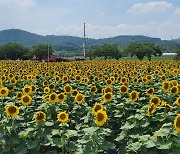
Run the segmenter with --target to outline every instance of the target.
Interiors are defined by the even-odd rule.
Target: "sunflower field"
[[[167,60],[161,61],[129,61],[107,60],[98,60],[90,61],[85,61],[60,62],[52,63],[47,63],[27,61],[0,61],[0,154],[36,154],[41,153],[48,154],[97,154],[95,153],[106,154],[144,153],[151,154],[179,154],[180,150],[180,61]]]

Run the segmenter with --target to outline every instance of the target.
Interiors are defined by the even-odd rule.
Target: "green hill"
[[[48,43],[52,45],[57,49],[60,50],[64,49],[71,50],[75,50],[82,47],[83,39],[82,37],[68,36],[61,36],[49,35],[45,36],[39,35],[25,31],[18,29],[10,29],[8,30],[4,30],[0,31],[0,44],[3,44],[13,42],[22,44],[26,46],[30,47],[37,44],[46,44]],[[162,46],[163,46],[164,50],[168,50],[167,51],[171,50],[178,44],[177,41],[172,41],[162,40],[159,38],[153,38],[145,36],[138,35],[132,36],[134,35],[121,35],[121,36],[99,39],[94,39],[90,38],[86,39],[86,45],[88,46],[95,45],[99,45],[105,43],[107,43],[118,44],[119,48],[122,48],[126,46],[131,42],[137,41],[142,42],[154,42]]]

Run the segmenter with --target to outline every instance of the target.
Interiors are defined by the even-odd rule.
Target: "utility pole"
[[[85,36],[86,38],[85,33],[85,22],[84,25],[84,34],[83,47],[84,58],[85,60],[86,52],[86,43]]]
[[[49,42],[48,44],[48,63],[49,61]]]

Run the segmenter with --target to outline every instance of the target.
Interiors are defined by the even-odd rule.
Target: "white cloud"
[[[28,7],[36,5],[36,4],[35,0],[0,0],[0,5],[4,5],[9,6],[17,5],[23,7]]]
[[[173,15],[180,15],[180,8],[176,8],[174,12],[173,11]]]
[[[172,4],[165,1],[153,1],[155,2],[143,3],[138,3],[134,4],[131,8],[127,10],[128,13],[143,14],[154,12],[162,12],[164,11],[168,8],[172,7]]]
[[[180,27],[180,23],[172,21],[166,21],[161,23],[157,22],[150,22],[143,24],[131,24],[133,25],[127,24],[121,24],[114,26],[106,26],[87,24],[86,27],[86,36],[89,38],[100,38],[111,37],[119,35],[143,35],[153,37],[158,37],[164,39],[170,39],[172,35],[173,38],[178,38],[180,35],[180,30],[179,32]],[[78,36],[82,37],[83,35],[83,25],[70,25],[72,26],[59,25],[55,30],[53,34],[58,35],[67,35]]]

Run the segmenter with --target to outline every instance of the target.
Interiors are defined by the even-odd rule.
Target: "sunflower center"
[[[100,110],[101,110],[101,106],[100,105],[96,105],[95,110],[94,108],[95,112],[96,112]]]
[[[25,103],[29,102],[29,98],[30,97],[26,96],[23,98],[23,102],[25,102]]]
[[[66,92],[70,92],[71,90],[70,86],[66,86],[65,88]]]
[[[177,118],[176,126],[179,128],[180,128],[180,117]]]
[[[32,91],[35,91],[35,86],[32,86]]]
[[[31,90],[29,88],[25,88],[24,92],[25,91],[27,93]]]
[[[135,92],[133,92],[131,96],[132,99],[135,99],[137,96]]]
[[[57,97],[61,100],[65,97],[63,96],[65,95],[61,94]]]
[[[106,95],[105,93],[105,98],[108,99],[112,98],[111,97],[111,94],[107,93]]]
[[[122,88],[121,86],[121,91],[124,92],[128,91],[127,90],[127,87],[123,86]]]
[[[66,118],[65,114],[61,114],[60,117],[60,119],[64,120]]]
[[[168,83],[165,83],[164,85],[164,89],[168,89],[169,87]]]
[[[48,87],[51,89],[55,88],[54,87],[54,85],[52,84]]]
[[[5,94],[6,92],[6,90],[2,89],[1,92],[1,94]]]
[[[104,115],[102,113],[98,113],[97,115],[97,119],[98,121],[102,121],[104,119]]]
[[[149,89],[148,92],[149,94],[153,93],[153,89]]]
[[[83,98],[80,94],[79,96],[78,94],[77,101],[81,101]]]
[[[11,114],[16,113],[16,108],[13,106],[12,106],[8,108],[9,113]]]
[[[38,113],[37,116],[37,120],[43,120],[44,118],[44,114],[42,113]]]
[[[51,94],[50,98],[51,100],[55,100],[56,97],[55,94]]]
[[[158,104],[159,100],[158,102],[158,98],[154,98],[153,100],[152,98],[152,102],[155,104]]]
[[[177,92],[177,88],[175,87],[174,86],[171,90],[172,93],[176,93]]]
[[[112,82],[112,80],[107,80],[107,84],[111,84]]]
[[[96,91],[96,87],[91,87],[91,92],[95,92]]]
[[[17,96],[18,98],[22,97],[22,94],[20,93],[19,92]]]

